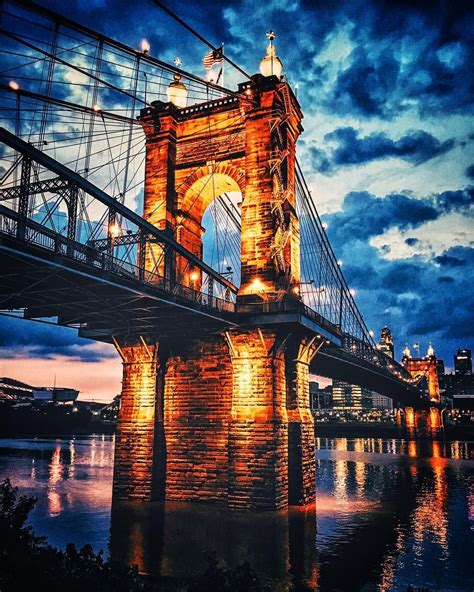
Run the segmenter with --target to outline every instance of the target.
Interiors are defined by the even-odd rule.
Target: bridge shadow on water
[[[431,586],[437,581],[462,580],[467,568],[461,557],[450,549],[453,525],[457,528],[451,515],[452,495],[456,496],[459,511],[466,512],[466,498],[459,471],[466,471],[469,453],[457,443],[445,444],[435,441],[321,439],[319,444],[317,474],[318,491],[316,507],[296,508],[277,513],[233,511],[197,503],[153,503],[115,502],[112,508],[110,551],[111,557],[139,567],[140,571],[170,582],[181,582],[204,573],[212,556],[230,568],[247,562],[270,590],[299,592],[313,590],[322,592],[389,591],[406,590],[408,584]],[[467,526],[458,531],[467,542]],[[465,590],[461,582],[452,590]]]
[[[314,505],[303,508],[293,508],[288,511],[258,513],[227,510],[201,504],[178,502],[165,504],[157,502],[146,505],[133,502],[118,502],[113,504],[110,543],[110,551],[112,558],[137,565],[142,572],[162,578],[180,581],[203,574],[209,564],[209,558],[214,557],[229,567],[235,567],[247,561],[263,582],[271,585],[271,590],[314,590],[317,583],[316,539],[316,517]]]

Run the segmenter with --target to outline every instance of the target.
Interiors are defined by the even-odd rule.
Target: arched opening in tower
[[[238,287],[241,279],[241,262],[240,203],[243,197],[240,186],[235,177],[239,175],[228,165],[225,171],[219,170],[219,165],[215,166],[211,164],[196,171],[193,181],[178,197],[179,218],[176,236],[177,240],[227,280]],[[206,295],[229,300],[234,298],[227,287],[197,270],[190,270],[183,268],[180,272],[185,284]],[[187,274],[191,281],[185,282]]]
[[[240,211],[239,207],[242,197],[241,192],[226,192],[216,197],[205,210],[202,221],[202,225],[205,230],[203,237],[203,261],[239,288],[241,277],[241,246],[240,223]]]

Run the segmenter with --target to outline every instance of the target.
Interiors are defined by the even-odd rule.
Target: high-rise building
[[[318,398],[319,388],[319,383],[315,381],[310,381],[309,384],[310,407],[310,408],[313,412],[315,409],[319,409],[319,402]]]
[[[372,391],[372,407],[377,409],[392,410],[393,408],[393,400],[390,398],[379,394]]]
[[[462,375],[466,376],[468,375],[472,375],[472,364],[471,349],[458,349],[456,354],[454,357],[454,366],[456,375]]]
[[[332,406],[332,387],[330,384],[322,389],[319,387],[319,383],[314,381],[310,381],[309,385],[310,399],[310,407],[312,411],[323,409],[330,409]]]
[[[436,367],[438,378],[438,380],[440,388],[445,388],[445,365],[443,360],[437,358],[436,363]]]
[[[353,385],[340,381],[333,381],[333,387],[332,391],[333,401],[333,410],[360,410],[366,408],[370,408],[372,405],[372,393],[367,389],[358,385]]]
[[[394,358],[394,345],[392,335],[390,329],[386,326],[382,328],[380,340],[378,346],[379,351],[381,351],[392,358]]]

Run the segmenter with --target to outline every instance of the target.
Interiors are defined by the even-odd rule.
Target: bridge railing
[[[21,216],[15,211],[0,205],[0,235],[6,236],[17,239],[20,226],[24,225],[22,242],[32,246],[47,250],[57,256],[85,265],[88,269],[92,268],[103,273],[118,276],[121,280],[138,282],[150,288],[165,292],[175,298],[182,299],[200,306],[224,312],[234,312],[236,307],[234,303],[184,285],[164,277],[156,273],[145,270],[129,262],[93,248],[89,245],[74,241],[61,234],[30,219],[22,220]]]
[[[339,338],[343,338],[343,334],[340,329],[314,310],[309,307],[299,300],[291,298],[274,301],[264,301],[256,303],[252,303],[238,304],[236,308],[237,312],[243,314],[273,314],[289,312],[290,313],[298,313],[303,315],[312,320],[320,326]]]

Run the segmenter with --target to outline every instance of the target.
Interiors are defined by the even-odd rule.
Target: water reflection
[[[215,556],[233,568],[247,561],[265,582],[270,583],[272,590],[288,590],[291,582],[294,590],[314,590],[317,582],[316,549],[316,519],[314,506],[276,513],[268,512],[257,514],[253,512],[231,511],[206,505],[182,503],[154,503],[145,505],[132,502],[120,502],[113,505],[112,512],[110,547],[111,555],[116,559],[135,564],[144,572],[177,580],[202,574],[208,565],[208,557]]]
[[[318,584],[321,590],[352,590],[405,591],[408,585],[429,586],[433,591],[445,587],[451,590],[471,590],[474,583],[469,549],[474,542],[469,523],[472,500],[470,493],[474,485],[472,467],[466,460],[470,458],[472,443],[444,443],[437,441],[405,441],[363,439],[345,440],[319,439],[317,476],[318,486]],[[335,493],[330,498],[334,507],[320,506],[326,491]],[[466,547],[458,547],[460,539]]]
[[[407,455],[420,458],[442,457],[454,459],[463,459],[467,460],[471,458],[471,451],[474,450],[473,443],[469,442],[443,442],[436,440],[425,439],[417,440],[389,439],[361,438],[347,439],[349,438],[316,438],[316,446],[317,450],[334,450],[351,452],[381,454],[403,455]]]
[[[405,592],[409,584],[459,592],[472,590],[474,584],[469,549],[473,542],[474,520],[474,473],[470,462],[472,443],[435,441],[362,438],[317,438],[317,494],[316,517],[314,507],[276,514],[233,512],[197,504],[115,504],[110,515],[113,448],[113,438],[97,437],[60,440],[0,440],[0,477],[9,476],[23,493],[38,496],[38,506],[32,514],[32,523],[38,533],[47,534],[51,543],[62,548],[71,541],[79,546],[91,542],[96,550],[109,548],[113,556],[140,566],[143,571],[173,579],[203,572],[207,565],[205,552],[212,553],[232,566],[247,561],[276,590],[292,590]]]

